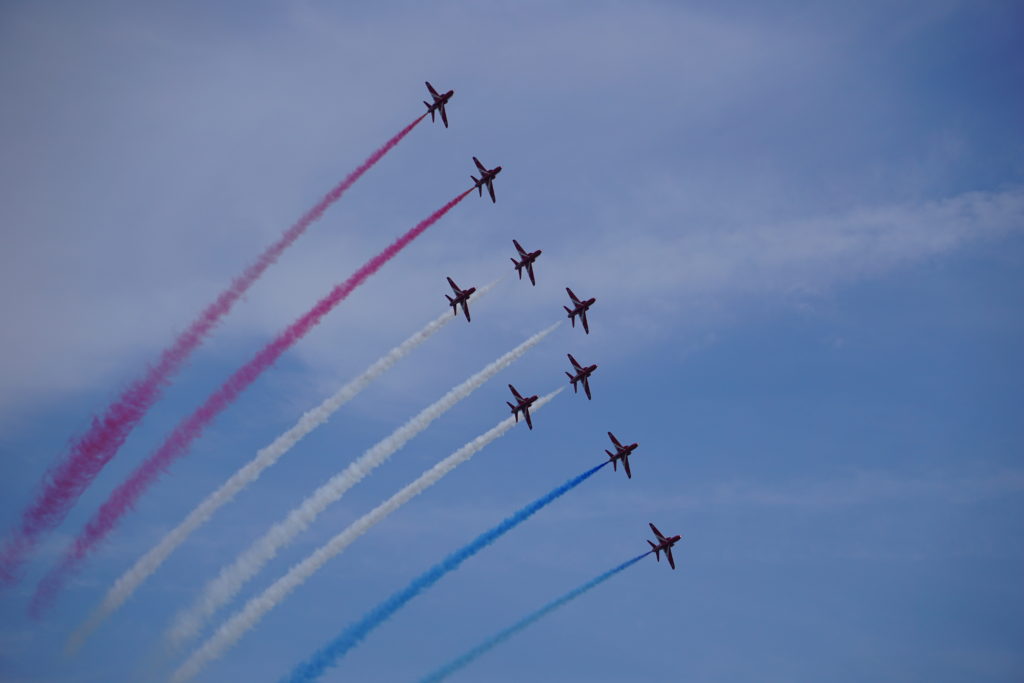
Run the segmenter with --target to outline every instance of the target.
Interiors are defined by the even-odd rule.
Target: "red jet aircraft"
[[[471,175],[471,179],[475,182],[475,189],[478,189],[479,196],[482,196],[483,186],[486,185],[493,203],[496,202],[493,181],[495,176],[501,172],[502,168],[500,165],[488,171],[474,155],[473,159],[482,177],[479,179]]]
[[[521,281],[522,277],[522,268],[526,268],[531,284],[535,286],[535,279],[533,267],[533,263],[541,254],[543,250],[538,250],[531,252],[525,251],[521,245],[513,238],[513,243],[522,261],[518,261],[514,258],[511,259],[515,266],[515,269]]]
[[[676,569],[671,549],[681,538],[681,534],[666,538],[652,523],[649,523],[650,528],[657,537],[658,543],[656,544],[648,539],[648,542],[656,556],[656,558],[660,563],[660,557],[659,553],[663,550],[672,569]]]
[[[628,478],[632,478],[628,458],[638,446],[638,443],[634,443],[628,446],[623,446],[609,430],[608,435],[615,447],[617,452],[613,454],[606,449],[606,452],[610,459],[613,465],[613,470],[617,470],[617,461],[621,460]]]
[[[454,298],[446,294],[445,296],[453,310],[453,314],[457,316],[458,305],[461,305],[468,323],[470,320],[470,315],[468,307],[468,301],[471,295],[477,290],[474,286],[466,290],[460,289],[450,277],[447,277],[447,280],[455,294]]]
[[[578,384],[581,380],[588,400],[592,399],[589,381],[589,376],[599,367],[596,364],[585,367],[581,366],[571,354],[567,354],[569,359],[573,366],[576,372],[575,376],[567,372],[565,373],[569,379],[575,393],[578,392]]]
[[[575,316],[579,315],[581,319],[582,325],[586,334],[589,334],[589,328],[586,313],[590,306],[596,302],[596,298],[592,298],[582,301],[576,296],[570,288],[566,287],[566,290],[574,305],[573,309],[564,306],[573,327],[575,326]]]
[[[519,412],[522,412],[529,429],[532,429],[532,423],[529,411],[530,406],[539,399],[537,395],[524,398],[511,384],[508,385],[518,404],[514,405],[510,402],[506,402],[518,422],[518,418]]]
[[[454,90],[450,90],[443,94],[439,94],[429,82],[425,83],[433,99],[433,105],[425,101],[423,102],[431,116],[432,122],[435,120],[435,112],[439,112],[443,123],[446,128],[448,127],[448,122],[445,109],[447,103],[454,94]]]

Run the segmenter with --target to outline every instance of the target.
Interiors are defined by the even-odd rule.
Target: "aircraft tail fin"
[[[572,326],[573,328],[575,325],[575,315],[573,311],[567,307],[563,306],[569,316]]]
[[[609,457],[613,465],[613,471],[617,471],[617,462],[610,451],[606,450],[605,452]]]
[[[476,185],[476,189],[478,189],[478,194],[481,198],[482,196],[482,185],[481,181],[476,178],[477,177],[471,175],[470,177]]]
[[[454,304],[454,299],[450,296],[446,294],[445,295],[445,296],[451,306],[452,305]]]

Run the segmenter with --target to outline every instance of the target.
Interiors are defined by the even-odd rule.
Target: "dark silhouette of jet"
[[[657,538],[657,544],[649,540],[647,541],[656,555],[656,559],[660,562],[660,552],[664,551],[670,565],[673,570],[676,568],[672,554],[671,549],[681,538],[681,534],[670,537],[665,537],[652,523],[648,523],[651,529]]]
[[[447,129],[448,123],[445,106],[453,95],[455,90],[450,90],[443,94],[439,94],[429,82],[425,82],[426,85],[433,99],[433,103],[423,102],[431,116],[432,123],[435,119],[435,113],[440,113],[443,124]]]
[[[609,430],[608,435],[616,450],[616,453],[612,453],[606,449],[606,453],[609,457],[613,465],[613,470],[617,470],[617,461],[621,459],[627,478],[631,478],[631,472],[628,458],[638,446],[638,443],[634,443],[628,446],[623,446]]]
[[[572,301],[574,308],[564,307],[567,312],[573,327],[575,326],[575,317],[579,315],[583,327],[586,334],[589,334],[589,328],[586,313],[589,308],[596,302],[596,298],[592,298],[582,301],[576,296],[570,288],[566,287],[566,290]]]
[[[453,314],[457,316],[458,307],[461,303],[467,321],[470,321],[470,314],[468,306],[468,301],[471,295],[477,290],[474,286],[465,290],[460,289],[451,278],[447,276],[447,280],[456,295],[453,297],[446,294],[445,296],[453,310]]]
[[[536,284],[534,275],[533,264],[542,252],[542,250],[537,250],[532,252],[528,252],[513,238],[513,243],[522,261],[516,261],[515,257],[511,259],[514,264],[515,268],[520,280],[522,279],[522,271],[524,267],[527,271],[528,275],[532,285]]]
[[[578,393],[578,382],[582,382],[586,396],[589,401],[592,397],[589,382],[590,375],[599,367],[595,364],[585,367],[581,366],[575,358],[571,354],[567,354],[569,359],[572,364],[576,374],[565,373],[574,389],[574,393]]]
[[[537,395],[524,398],[511,384],[508,385],[518,404],[514,405],[510,402],[506,402],[518,422],[520,412],[522,412],[529,429],[532,429],[532,423],[529,409],[538,399]]]
[[[471,179],[475,182],[475,189],[478,189],[479,196],[482,196],[483,188],[486,184],[492,203],[496,202],[493,184],[494,178],[501,172],[502,167],[498,166],[490,170],[486,169],[478,159],[474,155],[473,159],[482,177],[479,179],[471,175]]]

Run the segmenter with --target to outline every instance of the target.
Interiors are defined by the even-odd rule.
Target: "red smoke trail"
[[[123,515],[128,512],[143,493],[176,459],[184,455],[192,442],[201,435],[204,428],[288,349],[319,323],[321,319],[361,284],[470,193],[471,189],[459,195],[411,229],[366,263],[343,283],[339,285],[238,370],[190,416],[178,425],[161,447],[138,467],[109,497],[73,544],[59,566],[38,585],[29,610],[36,616],[50,603],[65,580],[84,559],[87,553],[110,533]]]
[[[126,389],[115,403],[111,404],[102,418],[93,418],[92,426],[72,447],[65,459],[47,473],[41,492],[22,516],[21,524],[6,541],[0,553],[0,584],[13,582],[20,566],[40,535],[63,521],[72,506],[105,465],[117,452],[131,431],[160,397],[163,388],[220,320],[268,267],[368,170],[409,133],[426,115],[425,113],[400,131],[336,186],[238,276],[162,354],[158,363]]]

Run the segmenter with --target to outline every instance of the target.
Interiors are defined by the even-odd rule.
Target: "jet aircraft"
[[[518,422],[519,417],[519,412],[522,412],[529,429],[532,429],[532,423],[529,409],[539,397],[535,395],[525,398],[515,389],[513,385],[508,385],[518,404],[514,405],[510,402],[506,402]]]
[[[493,179],[501,172],[502,167],[498,166],[490,170],[486,169],[478,159],[474,155],[473,159],[482,177],[479,179],[471,175],[471,179],[475,182],[475,189],[478,189],[479,196],[482,196],[483,186],[487,186],[492,203],[496,202],[493,184]]]
[[[431,116],[432,123],[435,119],[435,113],[439,112],[443,123],[446,128],[448,127],[448,122],[446,114],[445,106],[453,95],[455,90],[450,90],[443,94],[439,94],[429,82],[425,83],[433,99],[433,103],[423,102]]]
[[[516,261],[515,257],[511,259],[514,264],[515,268],[520,280],[522,279],[522,269],[525,267],[532,285],[536,284],[534,275],[533,264],[542,252],[542,250],[537,250],[532,252],[528,252],[513,238],[513,243],[522,261]]]
[[[647,541],[656,555],[656,559],[660,562],[660,557],[659,553],[663,550],[672,569],[676,569],[671,549],[681,538],[681,534],[670,537],[665,537],[652,523],[648,523],[651,529],[657,538],[657,544],[649,540]]]
[[[638,446],[638,443],[634,443],[628,446],[623,446],[609,430],[608,435],[616,449],[616,453],[612,453],[606,449],[606,453],[609,457],[613,465],[613,470],[617,470],[617,461],[620,460],[622,461],[627,478],[631,478],[631,473],[628,458]]]
[[[592,399],[589,381],[590,376],[599,366],[595,364],[585,367],[581,366],[575,358],[570,354],[567,355],[577,374],[573,375],[567,372],[565,374],[569,377],[570,383],[573,387],[574,393],[578,393],[578,382],[582,382],[588,400]]]
[[[445,296],[453,310],[453,314],[457,316],[458,307],[461,303],[463,311],[468,323],[470,320],[470,315],[468,307],[468,301],[471,295],[476,291],[475,287],[463,290],[458,287],[451,277],[447,277],[447,280],[453,290],[455,296],[453,297],[446,294]]]
[[[576,296],[570,288],[566,287],[566,290],[574,305],[574,309],[564,306],[573,327],[575,326],[575,317],[579,315],[583,327],[586,334],[589,334],[589,328],[586,313],[590,306],[596,302],[596,298],[592,298],[582,301]]]

